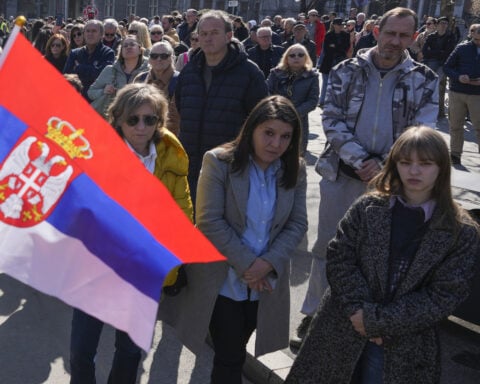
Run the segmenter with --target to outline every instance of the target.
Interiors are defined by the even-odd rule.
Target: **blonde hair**
[[[136,36],[138,41],[141,45],[143,47],[149,51],[152,45],[150,38],[150,35],[147,27],[143,22],[137,21],[132,21],[127,29],[132,30],[136,30],[137,32]]]
[[[301,50],[305,55],[305,59],[304,70],[308,71],[312,69],[313,67],[313,63],[308,52],[305,47],[301,44],[296,43],[292,45],[286,49],[286,50],[283,54],[278,65],[277,66],[278,69],[285,70],[285,71],[289,70],[288,60],[288,56],[291,52],[292,50],[297,49]]]

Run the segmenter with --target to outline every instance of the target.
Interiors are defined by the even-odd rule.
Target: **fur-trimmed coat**
[[[479,234],[473,226],[463,225],[455,236],[453,231],[440,223],[438,207],[434,212],[431,221],[404,279],[400,282],[392,301],[384,304],[387,293],[388,270],[390,249],[391,218],[390,199],[372,196],[365,196],[357,200],[340,223],[335,237],[329,244],[327,254],[327,275],[331,287],[324,295],[321,306],[312,323],[304,343],[286,381],[287,384],[350,383],[356,365],[369,338],[382,337],[384,341],[384,384],[438,383],[440,376],[440,355],[436,325],[450,314],[469,294],[469,280],[472,276],[476,258],[480,251]],[[355,331],[349,317],[359,308],[363,309],[366,338]]]

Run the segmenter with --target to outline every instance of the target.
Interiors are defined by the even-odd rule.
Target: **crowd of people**
[[[480,24],[472,24],[464,41],[447,17],[425,17],[421,24],[413,10],[396,7],[381,16],[352,12],[346,20],[334,12],[321,16],[314,8],[294,18],[268,17],[257,23],[213,9],[201,15],[194,9],[151,18],[68,20],[62,24],[50,18],[29,23],[22,31],[43,56],[69,80],[98,113],[106,119],[148,170],[164,183],[183,211],[228,260],[208,265],[188,265],[169,275],[160,305],[159,318],[176,328],[180,340],[194,352],[200,351],[209,333],[215,353],[210,382],[240,384],[248,338],[257,329],[255,353],[260,355],[290,346],[300,349],[287,383],[436,383],[439,377],[439,350],[435,326],[467,298],[480,243],[479,225],[453,201],[450,189],[450,168],[461,163],[464,119],[470,119],[480,141]],[[301,311],[305,315],[294,339],[289,341],[289,259],[307,231],[305,159],[309,142],[308,114],[321,113],[327,143],[315,166],[321,176],[319,218],[307,293]],[[72,323],[71,348],[71,383],[95,383],[95,356],[103,323],[75,308]],[[115,356],[109,378],[110,383],[135,383],[141,352],[125,332],[116,331]],[[444,118],[447,83],[451,148],[433,128],[438,120]]]

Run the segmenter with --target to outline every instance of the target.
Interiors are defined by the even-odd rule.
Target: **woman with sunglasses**
[[[167,113],[167,101],[158,89],[151,85],[145,84],[128,84],[119,91],[108,111],[108,118],[111,125],[123,139],[128,147],[144,165],[146,169],[162,182],[185,214],[192,220],[192,205],[187,178],[188,166],[188,158],[179,140],[164,127]],[[72,323],[70,368],[72,384],[95,384],[95,357],[103,325],[101,321],[77,309],[74,309]],[[115,337],[115,354],[107,383],[135,384],[141,355],[141,350],[124,331],[116,330]],[[164,284],[168,286],[176,281],[175,271],[168,275]]]
[[[136,35],[139,42],[144,49],[144,56],[148,57],[152,46],[152,43],[150,38],[150,34],[147,26],[143,22],[137,21],[132,21],[128,27],[128,35]]]
[[[58,33],[51,36],[46,45],[46,53],[44,57],[60,72],[62,73],[68,56],[67,54],[68,50],[68,43],[65,37],[62,34]]]
[[[270,74],[267,79],[267,83],[270,94],[278,94],[286,97],[291,100],[302,120],[301,156],[305,154],[307,148],[309,131],[308,113],[316,108],[319,95],[319,89],[318,74],[314,68],[312,61],[305,47],[301,44],[292,44],[284,53],[277,67],[271,70]]]
[[[74,49],[82,47],[85,45],[84,34],[84,25],[82,24],[74,24],[70,31],[70,40],[69,53]]]
[[[150,28],[149,32],[150,34],[150,38],[152,45],[156,43],[157,42],[162,41],[164,33],[163,27],[161,25],[157,24],[153,24]]]
[[[174,51],[170,43],[163,41],[153,44],[149,58],[150,70],[139,74],[133,82],[141,82],[155,85],[160,90],[164,93],[168,100],[168,112],[166,126],[173,133],[178,136],[179,131],[180,119],[178,112],[175,105],[175,98],[173,97],[179,72],[174,70]]]
[[[98,113],[105,117],[107,109],[117,91],[129,83],[132,83],[138,74],[148,69],[148,60],[143,55],[143,48],[138,41],[137,36],[133,35],[128,35],[121,43],[119,52],[116,60],[113,65],[107,65],[102,71],[98,77],[88,90],[88,97],[92,100],[91,104]]]

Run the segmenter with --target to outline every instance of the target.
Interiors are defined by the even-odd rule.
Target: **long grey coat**
[[[440,374],[439,350],[436,328],[438,322],[452,313],[459,303],[467,297],[469,291],[468,280],[472,277],[475,260],[480,251],[479,235],[473,226],[463,225],[456,240],[451,229],[443,227],[439,222],[439,209],[435,210],[430,224],[404,280],[400,284],[392,302],[381,304],[386,296],[388,275],[388,261],[390,250],[391,214],[389,199],[370,196],[363,196],[352,206],[340,223],[335,238],[330,242],[327,253],[327,272],[331,289],[326,292],[319,310],[313,321],[306,339],[286,381],[290,384],[330,383],[335,384],[350,383],[353,371],[369,338],[381,336],[384,340],[385,361],[384,366],[384,384],[438,383]],[[358,308],[363,308],[367,337],[362,337],[354,330],[349,318]]]
[[[249,172],[232,173],[230,165],[218,159],[217,155],[222,149],[218,148],[206,153],[204,157],[197,190],[196,217],[197,226],[228,260],[227,262],[191,265],[186,266],[188,284],[177,297],[165,297],[160,305],[160,317],[175,328],[180,339],[192,352],[199,352],[204,345],[213,308],[220,289],[227,276],[229,266],[233,266],[240,277],[257,257],[240,241],[247,221],[245,217],[249,190]],[[305,169],[302,165],[298,182],[295,188],[285,189],[277,184],[277,197],[268,250],[261,257],[271,263],[278,277],[276,285],[272,293],[260,292],[255,351],[256,356],[288,347],[290,298],[289,293],[289,261],[291,256],[307,230]],[[281,180],[282,170],[278,170],[277,180]]]

